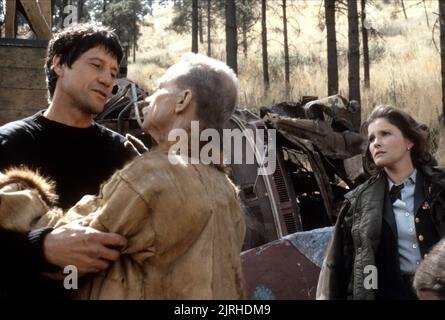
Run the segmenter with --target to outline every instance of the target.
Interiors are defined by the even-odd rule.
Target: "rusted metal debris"
[[[249,299],[256,300],[311,300],[315,298],[316,288],[321,265],[328,244],[331,236],[332,227],[317,229],[312,231],[295,233],[278,240],[271,242],[259,247],[244,251],[241,256]]]
[[[278,131],[277,148],[277,162],[281,164],[277,176],[289,177],[282,186],[273,185],[279,194],[278,199],[296,198],[296,205],[292,208],[296,220],[300,222],[301,229],[277,239],[271,239],[271,235],[263,234],[270,241],[257,247],[250,243],[252,249],[244,251],[241,256],[250,299],[314,299],[321,263],[325,253],[339,208],[343,202],[344,194],[367,176],[363,171],[362,154],[366,145],[364,140],[352,125],[352,115],[360,110],[355,103],[350,104],[339,95],[322,99],[306,96],[298,103],[281,103],[268,108],[261,108],[261,117],[267,127]],[[262,202],[268,199],[260,199],[255,203],[243,198],[243,191],[241,197],[246,208],[246,218],[248,222],[253,220],[258,226],[269,215],[267,211],[257,210],[253,216],[250,208],[263,208]],[[246,171],[238,170],[235,181],[246,180],[248,175]],[[277,207],[278,217],[284,217],[283,204],[278,202]],[[257,117],[255,126],[260,125]]]
[[[256,165],[240,164],[232,165],[232,178],[241,190],[240,196],[245,207],[248,231],[245,247],[247,249],[278,239],[294,232],[329,226],[335,222],[338,210],[342,203],[344,194],[365,176],[362,163],[362,153],[366,146],[363,137],[353,129],[351,118],[359,109],[356,104],[350,104],[342,97],[338,95],[321,99],[313,97],[303,97],[300,102],[283,102],[267,108],[261,108],[260,116],[246,110],[237,110],[227,128],[256,129],[277,129],[276,155],[277,169],[272,177],[257,177]]]

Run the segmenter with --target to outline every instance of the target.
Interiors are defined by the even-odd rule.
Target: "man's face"
[[[103,111],[104,106],[107,99],[111,94],[114,80],[118,72],[118,66],[117,59],[110,54],[102,47],[94,47],[80,55],[70,68],[66,65],[61,66],[62,70],[58,77],[55,95],[58,94],[64,104],[78,109],[84,113],[91,114],[97,114]]]
[[[170,129],[175,113],[175,107],[177,102],[178,102],[180,90],[175,83],[175,77],[166,81],[161,81],[158,86],[157,90],[150,96],[145,101],[148,106],[143,109],[144,119],[142,126],[143,131],[148,132],[158,143],[165,140],[168,136],[168,132]]]

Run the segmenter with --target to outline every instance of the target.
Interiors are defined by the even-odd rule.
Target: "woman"
[[[391,106],[380,106],[373,110],[362,127],[362,132],[368,137],[368,147],[366,153],[366,165],[372,174],[371,178],[345,196],[346,200],[339,214],[331,242],[320,274],[316,299],[416,299],[415,293],[412,289],[412,279],[417,267],[429,249],[445,235],[445,173],[432,167],[433,159],[429,152],[424,128],[406,113]]]

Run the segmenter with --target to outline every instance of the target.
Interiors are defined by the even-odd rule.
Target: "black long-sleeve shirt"
[[[56,191],[59,196],[59,206],[64,209],[70,208],[85,194],[97,194],[101,184],[109,178],[113,172],[122,167],[127,161],[131,159],[131,155],[124,146],[125,138],[118,134],[96,123],[87,128],[72,127],[47,119],[41,111],[33,116],[4,125],[0,129],[0,172],[12,166],[25,165],[32,169],[39,170],[41,174],[50,178],[56,183]]]
[[[24,296],[28,297],[53,298],[63,298],[64,294],[62,283],[46,279],[41,273],[44,271],[55,271],[51,265],[45,260],[43,252],[43,241],[46,234],[52,231],[52,228],[41,228],[43,229],[34,230],[24,234],[8,230],[0,229],[0,241],[2,252],[2,256],[0,266],[0,299],[7,298]]]

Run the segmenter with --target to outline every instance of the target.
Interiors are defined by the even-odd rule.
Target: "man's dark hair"
[[[77,24],[61,31],[53,36],[49,43],[47,51],[47,55],[45,63],[45,70],[47,81],[47,86],[50,100],[52,99],[55,89],[58,76],[53,68],[53,58],[58,55],[60,58],[60,65],[65,64],[70,68],[77,59],[84,53],[90,49],[96,47],[102,47],[116,59],[119,65],[123,55],[123,51],[118,37],[114,31],[106,27],[93,24]]]

